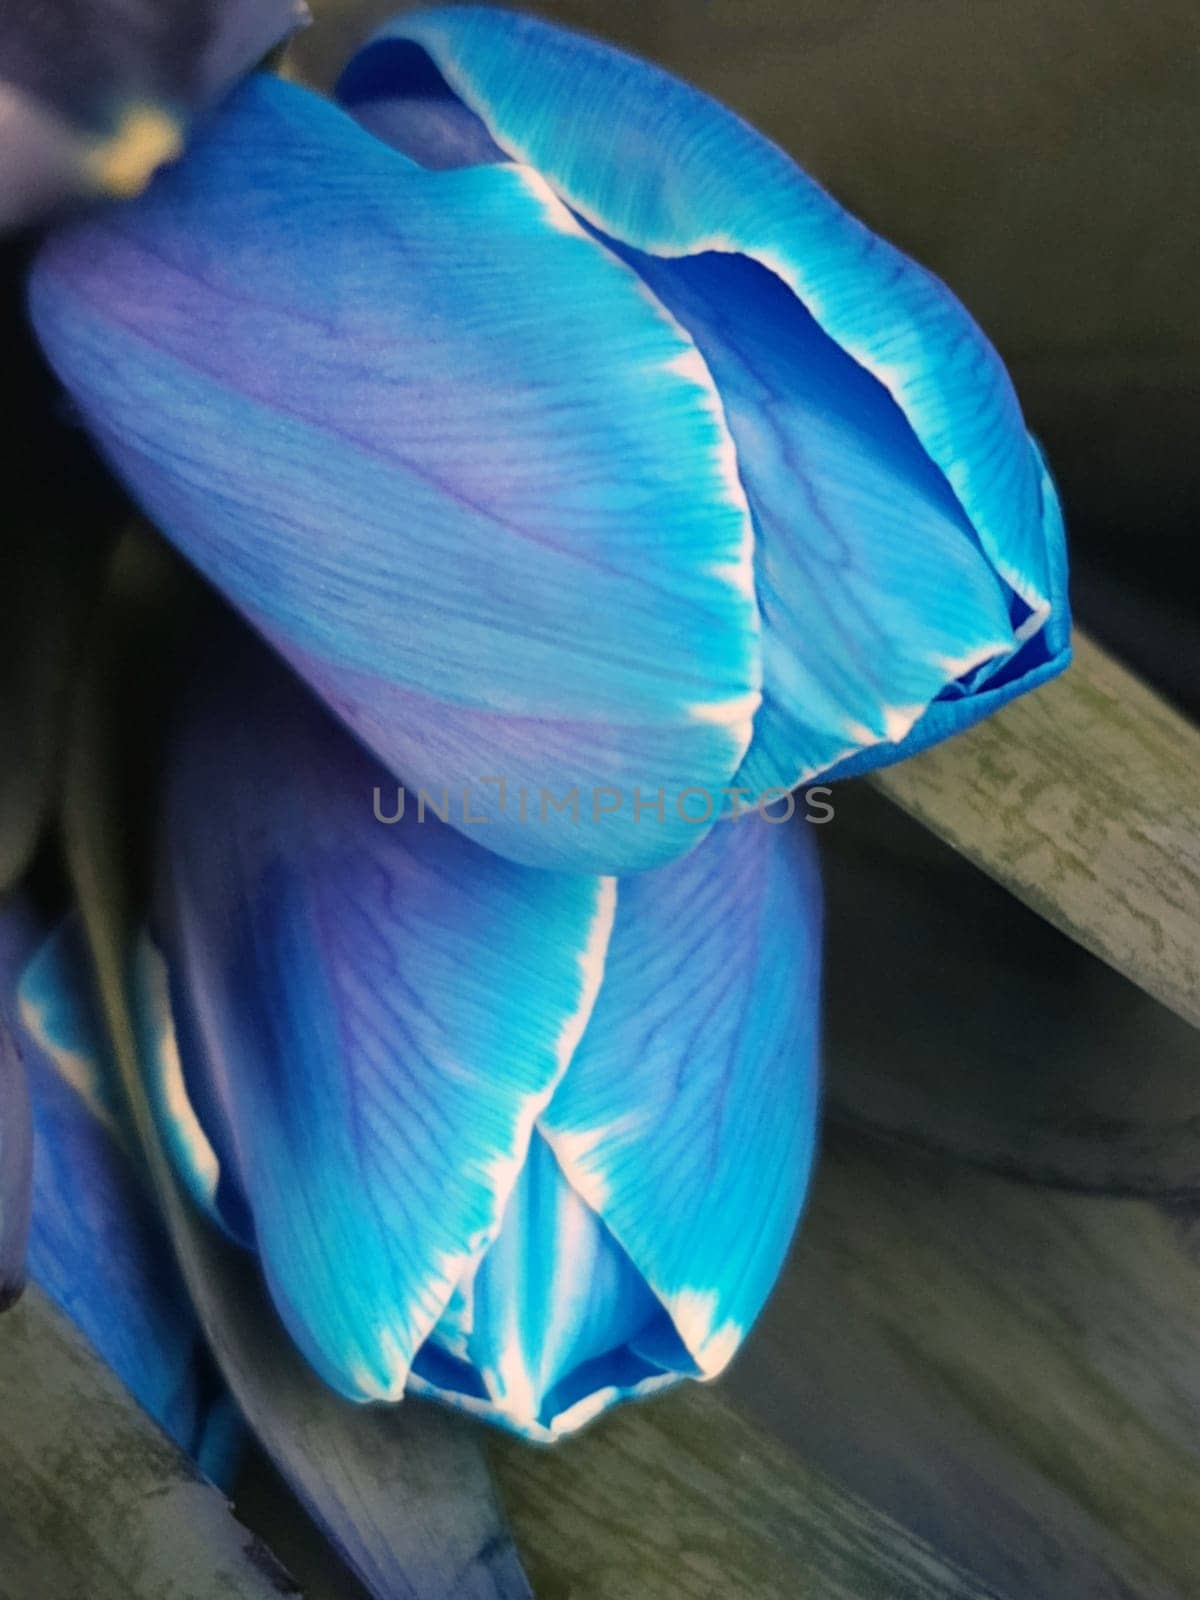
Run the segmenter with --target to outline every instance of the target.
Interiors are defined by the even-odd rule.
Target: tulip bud
[[[280,1314],[315,1368],[349,1397],[375,1400],[426,1392],[537,1439],[559,1438],[619,1399],[722,1370],[769,1293],[803,1202],[814,1139],[819,895],[807,826],[771,824],[756,813],[720,825],[684,860],[622,882],[524,869],[416,808],[381,823],[371,799],[385,775],[265,649],[224,630],[191,673],[172,741],[162,815],[154,941],[143,940],[137,983],[149,1093],[182,1179],[222,1226],[257,1251]]]
[[[963,727],[1065,667],[1069,654],[1063,530],[1056,495],[999,357],[947,288],[850,217],[778,150],[726,110],[655,68],[543,22],[477,6],[404,13],[354,57],[338,90],[348,116],[289,84],[246,84],[188,156],[134,206],[59,234],[34,270],[32,312],[46,350],[107,455],[156,522],[399,778],[431,792],[471,788],[490,824],[489,847],[529,866],[622,874],[665,863],[695,844],[720,813],[684,815],[691,791],[775,793],[896,760]],[[569,804],[537,830],[482,781],[495,774],[514,796],[621,796],[583,829]]]

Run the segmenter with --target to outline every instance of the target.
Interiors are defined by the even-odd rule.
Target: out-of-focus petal
[[[194,1035],[195,1020],[189,1006],[172,1007],[168,968],[153,939],[144,930],[137,939],[132,962],[132,987],[137,999],[136,1021],[139,1032],[139,1055],[147,1097],[161,1132],[168,1156],[194,1203],[236,1243],[249,1248],[254,1244],[254,1228],[236,1172],[232,1129],[206,1075],[195,1073],[189,1085],[182,1060],[202,1060],[203,1041]]]
[[[9,1003],[10,997],[0,993],[0,1311],[5,1309],[19,1296],[25,1280],[25,1261],[29,1222],[32,1169],[32,1127],[25,1071]],[[0,920],[0,940],[4,939],[3,924]]]
[[[31,282],[34,325],[100,444],[157,522],[400,777],[451,799],[451,822],[485,814],[488,846],[529,864],[614,871],[650,866],[692,845],[699,831],[673,802],[689,784],[720,789],[748,746],[761,677],[751,521],[717,391],[694,343],[628,267],[597,243],[533,172],[509,165],[429,173],[369,136],[342,112],[287,84],[261,78],[242,88],[182,162],[135,204],[56,234],[41,254]],[[661,821],[636,805],[666,793]]]
[[[247,635],[220,642],[226,660],[197,671],[174,741],[163,816],[161,928],[190,1110],[216,1105],[224,1131],[213,1130],[244,1196],[271,1291],[299,1345],[328,1382],[354,1398],[400,1398],[415,1353],[441,1316],[456,1285],[496,1234],[535,1122],[571,1058],[599,987],[614,898],[612,881],[539,873],[516,866],[410,806],[394,825],[377,820],[372,794],[395,786],[285,668]],[[169,1025],[162,987],[142,999],[159,1039]]]
[[[51,6],[7,6],[0,18],[0,230],[33,221],[69,199],[103,195],[125,198],[140,191],[160,164],[180,154],[189,117],[215,99],[281,40],[309,19],[303,0],[121,0],[60,0]]]
[[[764,620],[764,700],[750,757],[737,780],[754,787],[806,780],[850,756],[867,766],[898,758],[909,731],[931,703],[953,706],[930,717],[922,738],[939,737],[1066,665],[1066,653],[1049,639],[1021,648],[1047,629],[1055,604],[1065,630],[1066,604],[1055,574],[1062,564],[1062,519],[1002,363],[967,313],[941,283],[852,218],[778,150],[730,112],[656,68],[546,23],[479,6],[403,14],[366,45],[347,70],[339,92],[363,119],[416,146],[453,124],[443,158],[487,159],[486,142],[537,168],[580,217],[615,243],[695,338],[721,389],[759,536],[755,570]],[[444,101],[451,90],[461,108],[453,118]]]
[[[86,185],[82,179],[86,158],[78,136],[60,117],[15,86],[0,82],[0,148],[4,153],[0,166],[0,232],[19,227],[61,198]]]
[[[33,1198],[28,1250],[28,1273],[66,1312],[139,1401],[216,1482],[228,1480],[240,1449],[241,1431],[213,1371],[147,1181],[126,1131],[79,926],[71,918],[37,949],[16,986],[17,1034],[27,1069],[34,1128]],[[27,951],[34,924],[28,920],[18,930],[6,912],[3,977],[7,991],[14,982],[16,958]]]
[[[573,1189],[541,1134],[535,1132],[526,1164],[506,1208],[500,1232],[474,1274],[459,1289],[413,1368],[413,1387],[533,1439],[548,1442],[573,1431],[618,1400],[659,1389],[696,1370],[662,1305],[600,1218]]]
[[[805,823],[772,821],[756,812],[719,825],[692,855],[657,872],[622,882],[601,993],[575,1061],[539,1124],[567,1176],[663,1304],[700,1374],[713,1377],[732,1357],[774,1283],[802,1205],[812,1160],[818,1096],[820,894],[811,831]],[[636,1346],[643,1355],[670,1367],[674,1351],[656,1347],[653,1329]]]

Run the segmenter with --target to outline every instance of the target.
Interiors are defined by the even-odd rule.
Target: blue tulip
[[[162,814],[156,921],[138,956],[137,1011],[149,1092],[176,1166],[195,1197],[231,1235],[257,1250],[284,1323],[328,1383],[358,1401],[429,1393],[537,1439],[561,1437],[618,1399],[720,1371],[733,1354],[772,1286],[804,1199],[814,1136],[819,893],[807,829],[748,816],[721,824],[685,859],[628,880],[540,872],[509,861],[428,814],[380,823],[370,799],[388,775],[266,651],[223,636],[191,681],[170,750]]]
[[[43,941],[30,914],[9,902],[0,918],[0,1049],[18,1052],[25,1066],[33,1123],[32,1201],[27,1254],[28,1275],[60,1306],[140,1403],[215,1482],[228,1482],[240,1449],[241,1426],[213,1369],[124,1115],[93,993],[81,929],[73,917]]]
[[[159,525],[400,779],[431,792],[467,792],[494,849],[523,864],[622,874],[667,862],[697,843],[735,789],[756,796],[897,759],[962,727],[1064,667],[1069,654],[1063,532],[1056,496],[999,358],[946,287],[851,218],[777,149],[711,100],[648,65],[544,23],[481,7],[405,14],[354,57],[339,87],[345,111],[276,80],[253,80],[140,201],[55,235],[34,269],[31,306],[42,343],[107,455]],[[587,824],[557,810],[530,829],[513,797],[580,790]]]
[[[24,1066],[3,1005],[0,1000],[0,1312],[6,1309],[19,1296],[25,1280],[25,1259],[29,1220],[32,1173],[32,1124]]]
[[[55,4],[5,7],[0,17],[0,231],[32,222],[70,200],[106,196],[124,198],[140,192],[160,164],[179,156],[191,115],[211,104],[282,39],[308,19],[303,0],[81,0],[68,8]]]

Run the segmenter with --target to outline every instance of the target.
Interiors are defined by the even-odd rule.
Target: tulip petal
[[[0,1310],[6,1309],[20,1294],[25,1274],[24,1267],[29,1215],[31,1147],[29,1109],[22,1062],[4,1017],[0,1013]]]
[[[618,1400],[656,1390],[695,1370],[662,1305],[600,1219],[574,1191],[545,1140],[535,1132],[524,1168],[506,1208],[501,1230],[471,1279],[463,1286],[414,1365],[413,1386],[532,1439],[547,1443],[575,1430]],[[642,1353],[652,1344],[657,1360]]]
[[[927,723],[925,740],[962,725],[1067,664],[1065,652],[1046,642],[1026,654],[1019,647],[1045,629],[1055,600],[1055,574],[1062,561],[1062,522],[1003,365],[965,310],[941,283],[848,215],[781,152],[724,108],[656,68],[540,21],[480,6],[407,13],[385,27],[351,63],[339,91],[353,108],[402,133],[435,98],[428,84],[438,76],[481,127],[471,146],[459,117],[457,143],[481,160],[484,139],[540,171],[573,210],[619,250],[694,337],[720,388],[758,533],[756,576],[764,620],[764,700],[750,757],[737,780],[755,788],[805,781],[874,745],[860,767],[898,758],[909,730],[940,695],[953,706]],[[971,692],[990,679],[998,694],[977,701]],[[424,68],[414,64],[414,45],[428,52]]]
[[[16,986],[17,1037],[27,1070],[34,1128],[33,1195],[28,1250],[28,1274],[61,1307],[147,1411],[214,1481],[226,1483],[232,1474],[241,1446],[241,1430],[213,1371],[160,1218],[127,1134],[96,1004],[79,923],[72,917],[38,947]],[[13,966],[34,933],[31,920],[16,929],[13,914],[6,908],[3,959],[7,983],[14,980]]]
[[[164,806],[161,923],[184,1078],[193,1110],[216,1103],[271,1291],[299,1345],[326,1380],[353,1398],[400,1398],[412,1360],[459,1282],[498,1231],[503,1207],[521,1169],[533,1125],[571,1058],[599,986],[614,897],[612,881],[537,873],[519,867],[414,809],[392,826],[376,820],[371,793],[387,776],[283,667],[246,634],[218,641],[224,660],[199,667],[179,723]],[[161,988],[150,1023],[160,1039],[170,1025]]]
[[[751,814],[720,824],[693,854],[654,873],[622,882],[601,995],[575,1060],[539,1124],[569,1181],[611,1233],[670,1314],[676,1331],[702,1376],[714,1376],[732,1356],[774,1283],[803,1202],[812,1158],[818,1095],[817,1046],[820,893],[810,829]],[[664,1366],[671,1358],[649,1333],[639,1348]]]
[[[896,743],[949,684],[1016,649],[1007,591],[992,571],[948,482],[919,444],[905,416],[883,387],[828,338],[778,277],[744,256],[711,254],[670,262],[630,250],[625,257],[695,338],[721,390],[756,524],[758,596],[764,621],[764,701],[756,720],[754,741],[736,781],[754,792],[813,780],[850,751]]]
[[[32,1169],[32,1128],[24,1065],[4,999],[0,995],[0,1312],[10,1306],[20,1294],[25,1280],[25,1260],[29,1222]]]
[[[436,794],[449,789],[455,826],[467,805],[489,819],[488,846],[529,864],[626,871],[666,859],[694,843],[698,832],[668,800],[660,822],[636,813],[634,797],[727,783],[748,745],[762,678],[749,513],[716,389],[696,346],[632,271],[594,240],[534,173],[508,165],[429,173],[370,137],[345,114],[290,85],[260,78],[242,88],[182,162],[136,203],[53,236],[32,274],[32,308],[39,337],[105,451],[156,521],[399,776]]]
[[[320,1529],[371,1595],[443,1600],[529,1600],[529,1590],[490,1480],[481,1440],[437,1409],[351,1406],[320,1380],[282,1328],[255,1258],[222,1239],[176,1181],[146,1093],[148,1058],[156,1043],[137,1014],[136,993],[144,962],[132,964],[129,883],[144,881],[146,829],[128,828],[130,785],[146,801],[145,780],[161,770],[163,689],[177,687],[175,664],[196,584],[180,581],[179,563],[146,530],[134,530],[119,547],[81,684],[80,711],[69,766],[63,822],[103,1008],[111,1026],[120,1080],[187,1289],[222,1375],[254,1435]],[[295,1510],[280,1506],[305,1593],[348,1593],[316,1551],[297,1550]],[[156,760],[144,771],[148,737]]]
[[[1019,693],[1027,692],[1063,672],[1072,660],[1070,610],[1067,583],[1066,549],[1061,510],[1055,487],[1040,454],[1042,503],[1048,531],[1050,612],[1043,629],[1025,638],[1013,655],[999,663],[999,670],[988,674],[970,693],[957,698],[949,693],[935,700],[898,744],[886,748],[888,760],[899,761],[926,749],[991,714]],[[833,765],[825,775],[830,780],[853,777],[879,766],[881,750],[869,748],[850,755]]]
[[[138,999],[139,1050],[146,1094],[172,1165],[194,1203],[235,1243],[253,1248],[254,1228],[237,1173],[233,1133],[221,1103],[202,1074],[194,1074],[189,1083],[183,1061],[203,1059],[203,1040],[194,1036],[194,1022],[188,1005],[172,1006],[169,971],[153,940],[143,933],[135,945],[132,984]]]

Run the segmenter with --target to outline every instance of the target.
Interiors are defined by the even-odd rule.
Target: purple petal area
[[[492,848],[530,865],[573,870],[636,870],[677,855],[698,837],[672,804],[680,786],[725,784],[748,746],[762,678],[751,521],[716,388],[693,342],[633,271],[591,238],[534,173],[508,164],[427,172],[368,135],[348,115],[290,85],[260,77],[241,89],[184,161],[137,202],[54,236],[33,269],[31,307],[39,338],[103,449],[156,522],[401,778],[432,791],[470,781]],[[551,813],[533,829],[501,806],[491,778],[560,796],[579,786],[587,814],[597,789],[618,790],[625,805],[584,825]],[[638,827],[632,797],[665,790],[663,825]]]
[[[415,1354],[498,1230],[537,1116],[567,1067],[599,986],[614,897],[611,881],[531,871],[506,861],[411,805],[390,824],[395,783],[248,631],[229,625],[195,669],[173,743],[163,817],[158,927],[169,985],[142,982],[143,1028],[177,1075],[172,1092],[154,1096],[172,1155],[193,1189],[222,1169],[237,1181],[272,1295],[303,1352],[329,1383],[354,1399],[401,1398]]]
[[[207,106],[224,93],[294,32],[307,26],[312,18],[306,0],[203,0],[209,11],[207,38],[199,56],[194,78],[196,101]]]

